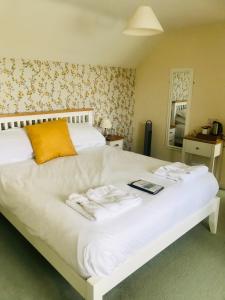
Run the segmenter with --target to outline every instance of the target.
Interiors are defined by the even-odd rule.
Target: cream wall
[[[143,151],[143,142],[144,124],[147,119],[153,120],[152,156],[162,159],[169,160],[176,160],[180,158],[180,152],[176,150],[170,150],[166,145],[166,133],[168,106],[169,84],[169,73],[171,68],[194,68],[194,78],[193,93],[190,111],[190,131],[191,131],[207,123],[208,118],[215,118],[222,122],[225,129],[225,27],[225,23],[206,26],[204,26],[181,30],[165,34],[160,37],[157,44],[148,56],[137,69],[136,78],[136,99],[134,121],[134,151],[139,152]],[[222,168],[222,177],[221,184],[225,187],[225,156],[224,154]]]
[[[96,1],[88,0],[0,0],[0,35],[1,39],[0,48],[0,57],[9,57],[29,59],[34,59],[69,62],[81,64],[103,65],[112,66],[135,67],[139,62],[146,47],[145,45],[148,39],[131,38],[122,34],[122,31],[125,25],[125,19],[119,18],[102,10],[96,5]],[[111,0],[108,6],[115,4]]]

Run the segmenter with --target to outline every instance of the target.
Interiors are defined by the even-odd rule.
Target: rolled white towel
[[[208,167],[201,165],[193,166],[189,166],[183,163],[177,162],[162,166],[160,167],[154,171],[153,172],[154,174],[171,180],[178,181],[184,181],[194,179],[197,177],[207,173],[208,171]]]
[[[112,185],[107,185],[109,186],[104,186],[93,189],[89,189],[85,194],[79,194],[75,193],[71,194],[66,202],[67,205],[78,212],[82,215],[90,220],[95,220],[99,221],[113,216],[118,215],[138,205],[143,200],[134,194],[129,192],[122,189],[119,189]]]
[[[120,189],[112,185],[108,185],[106,186],[102,186],[94,189],[90,189],[86,192],[86,196],[92,201],[94,201],[100,205],[113,212],[118,211],[122,211],[125,209],[135,206],[139,204],[141,200],[141,198],[137,196],[133,193],[131,193],[122,189]]]

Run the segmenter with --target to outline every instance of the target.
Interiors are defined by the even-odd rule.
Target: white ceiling
[[[166,33],[167,32],[174,29],[203,24],[215,23],[225,21],[225,0],[122,0],[0,0],[0,34],[1,38],[0,47],[0,56],[5,56],[57,60],[88,64],[97,64],[121,66],[136,67],[146,53],[154,40],[154,37],[146,38],[124,36],[121,32],[126,24],[126,20],[132,13],[137,6],[143,3],[151,5]]]
[[[115,18],[126,19],[135,9],[139,4],[146,4],[151,6],[160,20],[165,29],[178,28],[186,26],[190,26],[210,23],[224,21],[225,19],[225,0],[53,0],[51,1],[66,2],[72,5],[77,5],[98,13]]]

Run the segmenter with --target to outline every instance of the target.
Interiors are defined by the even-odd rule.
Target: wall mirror
[[[168,112],[167,135],[167,145],[172,148],[178,148],[178,149],[183,147],[183,137],[187,134],[188,128],[188,120],[189,116],[190,104],[192,94],[193,78],[193,69],[172,69],[170,73],[170,80],[169,103]]]

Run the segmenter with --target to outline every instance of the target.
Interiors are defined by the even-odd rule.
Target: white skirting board
[[[123,263],[109,276],[100,278],[101,277],[92,277],[86,280],[76,273],[74,269],[70,266],[44,242],[37,237],[30,234],[26,227],[11,213],[7,210],[3,208],[0,208],[1,212],[9,221],[52,265],[86,300],[102,300],[104,295],[110,290],[134,272],[176,240],[204,219],[209,216],[209,225],[212,233],[216,233],[218,217],[220,199],[216,196],[205,206],[186,218],[184,220],[161,235],[153,242],[141,249]]]

